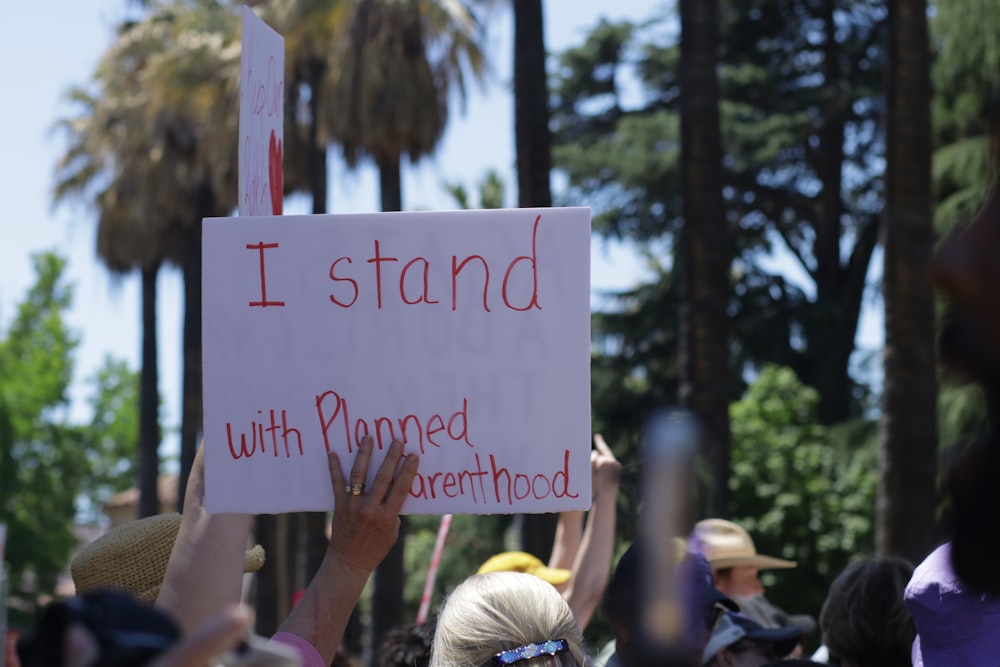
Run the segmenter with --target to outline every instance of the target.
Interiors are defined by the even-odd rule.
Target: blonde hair
[[[489,664],[495,654],[527,644],[562,639],[567,641],[572,659],[565,653],[526,660],[524,666],[540,667],[544,665],[573,665],[583,667],[587,662],[581,630],[566,602],[552,585],[530,574],[511,572],[494,572],[471,576],[453,591],[440,614],[431,653],[430,667],[482,667]]]

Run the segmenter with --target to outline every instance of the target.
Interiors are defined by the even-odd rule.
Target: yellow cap
[[[512,551],[495,555],[486,561],[478,570],[477,574],[506,571],[528,573],[556,586],[566,583],[570,578],[572,574],[571,570],[565,569],[548,567],[538,558],[526,552]]]

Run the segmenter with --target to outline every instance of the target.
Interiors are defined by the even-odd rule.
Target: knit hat
[[[531,574],[553,585],[557,586],[565,583],[570,579],[572,572],[566,569],[548,567],[538,558],[526,552],[512,551],[498,554],[491,557],[478,569],[477,574],[492,572],[508,571],[526,573]]]
[[[181,514],[172,513],[148,517],[118,526],[82,549],[71,562],[71,572],[78,595],[98,589],[109,588],[121,590],[144,602],[152,604],[157,598],[181,523]],[[264,564],[265,556],[263,548],[258,544],[245,552],[244,573],[257,572]]]

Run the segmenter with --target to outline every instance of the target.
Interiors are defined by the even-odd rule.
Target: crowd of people
[[[580,511],[562,514],[550,563],[522,551],[497,554],[451,592],[438,616],[391,632],[376,652],[379,667],[507,667],[622,667],[671,666],[751,667],[835,664],[852,667],[911,665],[995,665],[1000,658],[1000,599],[969,589],[952,571],[950,543],[934,551],[918,568],[895,556],[855,561],[835,579],[817,620],[807,615],[788,614],[768,600],[759,572],[797,567],[795,562],[759,553],[748,531],[731,521],[713,517],[697,522],[688,536],[671,540],[671,600],[658,599],[648,574],[662,565],[651,540],[640,535],[611,568],[620,465],[599,435],[592,459],[594,504],[585,521]],[[329,454],[329,475],[336,502],[326,556],[317,574],[276,634],[267,641],[253,637],[251,612],[240,603],[245,573],[258,571],[265,557],[258,545],[247,550],[250,516],[204,512],[204,457],[200,450],[191,473],[183,513],[152,517],[118,527],[80,552],[71,565],[79,596],[48,605],[34,631],[25,635],[18,648],[24,667],[174,666],[231,664],[316,667],[358,664],[341,647],[347,621],[370,575],[397,539],[400,511],[420,462],[416,455],[404,455],[402,441],[392,443],[369,489],[365,485],[374,442],[366,437],[346,477],[336,454]],[[602,602],[615,637],[606,647],[588,647],[582,634]],[[824,644],[809,658],[804,658],[805,640],[818,627]],[[677,618],[662,615],[662,604],[673,603]]]

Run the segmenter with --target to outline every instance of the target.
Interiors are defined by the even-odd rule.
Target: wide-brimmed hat
[[[705,647],[702,658],[702,664],[708,663],[722,650],[744,639],[758,644],[771,645],[775,658],[781,658],[790,654],[801,639],[802,631],[796,627],[765,628],[752,620],[739,614],[727,612],[722,617]]]
[[[792,568],[798,566],[795,562],[774,557],[758,554],[752,539],[746,530],[733,522],[721,519],[707,519],[697,523],[694,530],[694,535],[698,539],[700,548],[714,571],[739,566],[752,566],[762,570]]]
[[[519,572],[531,574],[549,583],[557,586],[566,583],[573,573],[567,569],[547,567],[541,560],[529,553],[517,551],[510,551],[495,555],[490,558],[478,569],[477,574],[506,571]]]
[[[107,588],[121,590],[144,602],[152,603],[156,600],[181,523],[181,514],[169,513],[133,521],[114,528],[81,550],[73,559],[70,567],[77,594]],[[263,548],[258,544],[245,552],[244,573],[257,572],[264,564],[265,556]]]

